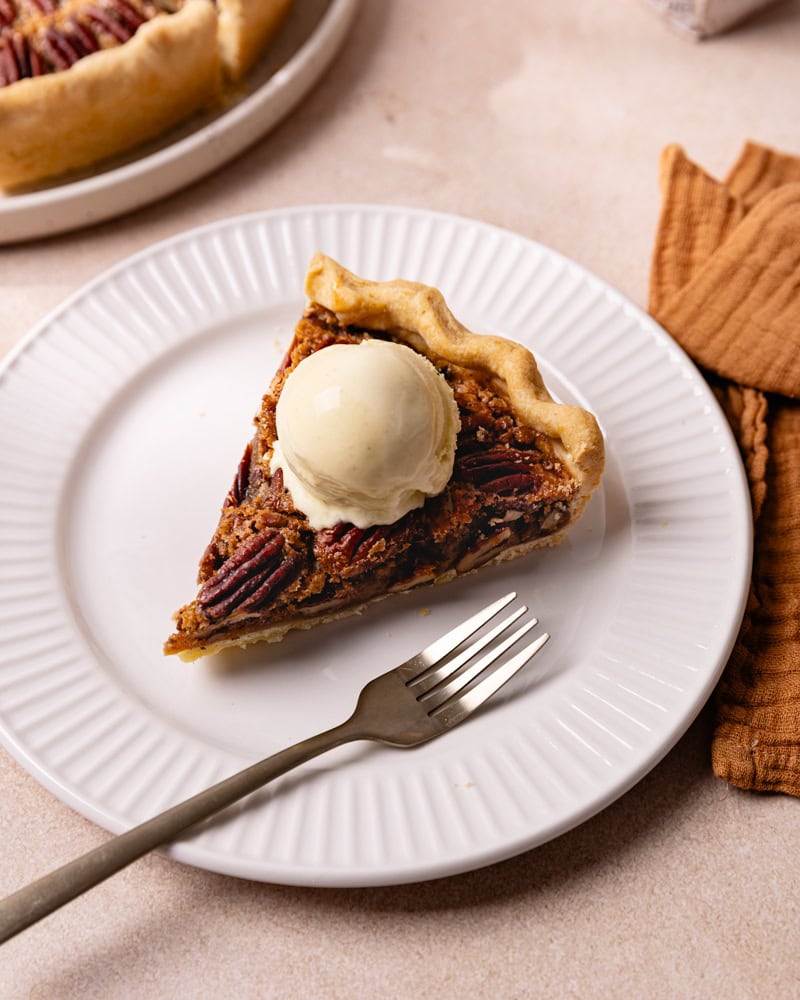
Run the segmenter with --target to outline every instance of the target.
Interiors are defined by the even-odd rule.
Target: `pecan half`
[[[250,471],[252,456],[252,442],[247,445],[237,468],[237,471],[233,483],[227,495],[224,503],[224,507],[235,506],[241,504],[246,495],[249,482]]]
[[[11,37],[4,36],[0,36],[0,85],[4,86],[15,82],[21,78],[20,68],[17,60],[14,46]]]
[[[365,547],[371,547],[377,541],[385,537],[388,532],[388,526],[382,525],[363,529],[344,522],[340,522],[331,528],[323,529],[317,533],[316,544],[321,549],[335,550],[343,555],[349,561],[353,559],[358,551]]]
[[[0,0],[0,28],[9,26],[14,22],[17,15],[16,8],[12,0]]]
[[[269,529],[252,535],[239,545],[237,549],[202,587],[198,596],[198,604],[208,618],[214,620],[225,616],[234,611],[253,610],[292,581],[301,567],[300,557],[294,554],[284,555],[285,538],[279,531]]]
[[[129,3],[124,0],[106,0],[105,6],[120,20],[130,27],[133,34],[145,22],[146,18]]]
[[[43,75],[46,71],[41,55],[28,39],[19,32],[13,32],[10,37],[13,45],[17,64],[21,78],[30,77],[37,77]]]
[[[459,472],[465,480],[472,483],[482,490],[496,493],[531,492],[537,484],[537,478],[530,466],[530,457],[522,450],[501,448],[489,450],[468,455],[459,460]]]
[[[121,43],[128,41],[133,35],[139,26],[131,24],[118,7],[117,0],[108,0],[104,5],[94,4],[86,8],[86,15],[97,29]]]
[[[332,527],[317,531],[314,544],[315,555],[328,571],[347,577],[363,572],[368,566],[371,557],[376,553],[377,549],[385,550],[384,540],[390,532],[390,526],[380,525],[362,529],[349,523],[341,522]]]
[[[49,14],[55,12],[58,5],[56,0],[25,0],[25,6],[34,13],[41,14]]]
[[[81,54],[76,46],[72,42],[68,36],[52,27],[48,27],[40,35],[40,44],[42,53],[47,61],[57,70],[64,70],[75,64],[81,58]]]
[[[67,36],[71,42],[80,53],[81,57],[83,57],[99,50],[100,46],[100,42],[90,28],[74,18],[70,18],[66,23],[68,29]]]
[[[38,52],[33,46],[28,38],[18,31],[4,31],[0,36],[0,86],[4,86],[25,78],[39,76],[45,72],[45,68]]]

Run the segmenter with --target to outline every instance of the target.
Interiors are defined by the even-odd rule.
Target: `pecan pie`
[[[296,328],[291,345],[255,416],[255,434],[246,448],[222,508],[217,529],[200,562],[197,598],[176,613],[176,629],[164,648],[189,660],[231,645],[280,639],[292,628],[307,628],[360,610],[372,601],[425,584],[442,581],[559,541],[581,513],[601,477],[604,460],[603,440],[594,416],[581,408],[555,403],[544,386],[533,355],[518,343],[469,331],[455,319],[438,290],[409,281],[373,282],[360,279],[327,257],[317,253],[305,278],[309,303]],[[386,524],[308,517],[286,484],[286,457],[278,463],[281,395],[310,361],[349,344],[363,363],[371,342],[408,348],[430,362],[457,406],[448,478]]]
[[[242,79],[275,34],[292,0],[0,0],[0,187],[16,188],[90,165],[151,139],[199,111],[222,101],[227,84]]]

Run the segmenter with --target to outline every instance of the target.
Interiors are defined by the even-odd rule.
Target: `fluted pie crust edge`
[[[493,374],[505,388],[515,413],[528,426],[542,430],[554,443],[560,457],[580,487],[573,508],[573,520],[581,511],[600,481],[604,466],[604,442],[596,417],[584,409],[555,402],[544,384],[534,355],[522,344],[496,336],[471,332],[455,318],[438,289],[419,283],[403,280],[375,282],[359,278],[325,255],[317,254],[312,258],[306,277],[305,290],[309,299],[331,310],[343,324],[390,332],[407,342],[435,362],[442,359]]]

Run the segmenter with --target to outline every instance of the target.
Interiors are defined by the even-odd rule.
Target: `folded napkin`
[[[701,367],[720,402],[739,443],[749,481],[755,528],[754,566],[748,603],[740,634],[716,692],[712,758],[714,772],[730,784],[746,789],[783,792],[800,796],[800,159],[748,142],[724,181],[717,181],[688,159],[679,145],[665,148],[661,162],[662,206],[652,259],[649,310]]]

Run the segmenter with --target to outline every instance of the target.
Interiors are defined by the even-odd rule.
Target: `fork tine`
[[[431,668],[408,683],[414,694],[419,698],[448,678],[454,675],[463,665],[473,658],[484,648],[507,629],[527,611],[527,607],[523,605],[508,617],[472,643],[460,653],[437,666]]]
[[[513,646],[539,622],[534,618],[524,624],[492,649],[462,672],[454,676],[449,680],[434,687],[429,696],[423,696],[426,707],[431,711],[443,704],[457,693],[465,688],[487,668],[497,661],[503,654]],[[413,690],[417,690],[416,685]]]
[[[500,611],[516,598],[516,592],[511,592],[481,610],[399,666],[395,671],[408,684],[454,650]]]
[[[550,638],[549,632],[542,635],[513,657],[489,673],[485,678],[464,694],[433,710],[432,716],[444,726],[450,728],[465,719],[490,698],[536,655]]]

